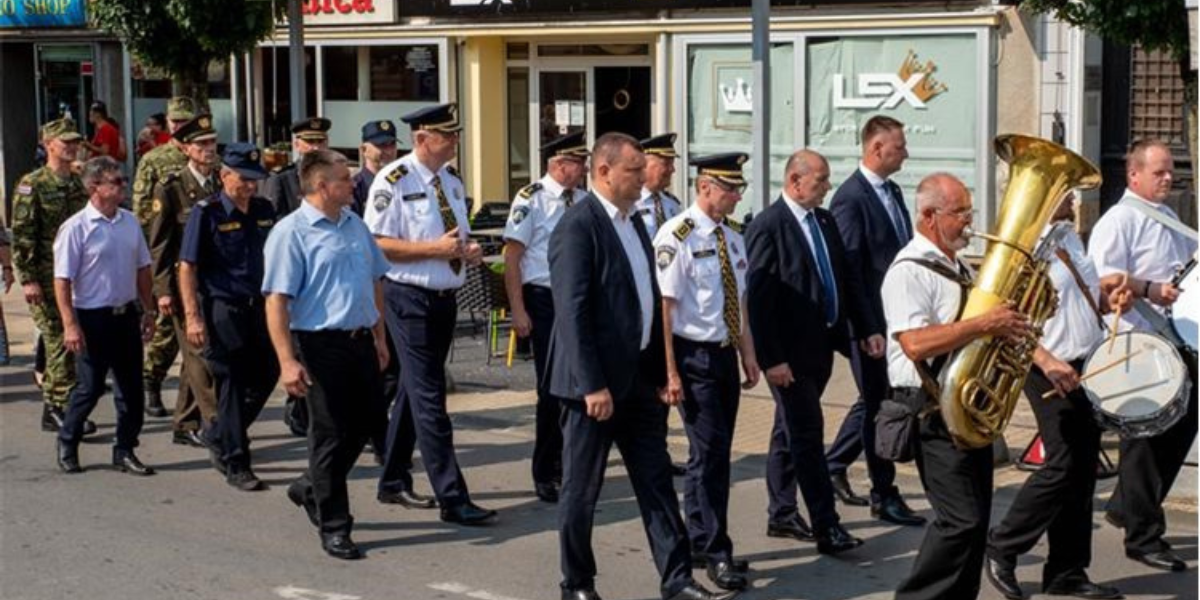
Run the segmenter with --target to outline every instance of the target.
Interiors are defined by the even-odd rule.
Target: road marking
[[[440,582],[438,583],[427,584],[429,588],[436,590],[460,595],[479,600],[523,600],[521,599],[507,596],[480,589],[474,589],[470,586],[457,582]]]
[[[271,590],[278,596],[286,600],[361,600],[360,596],[313,590],[291,586],[280,586]]]

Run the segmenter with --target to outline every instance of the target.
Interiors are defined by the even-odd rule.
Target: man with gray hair
[[[153,469],[142,464],[134,452],[143,423],[142,345],[152,334],[157,313],[151,291],[150,254],[134,214],[119,207],[125,196],[127,181],[118,162],[108,157],[99,157],[86,162],[81,180],[90,196],[87,206],[66,220],[59,229],[54,242],[54,294],[62,320],[64,345],[76,358],[76,381],[57,440],[58,467],[68,474],[81,472],[77,451],[86,420],[105,391],[105,380],[110,370],[115,378],[116,436],[111,462],[121,471],[142,476],[155,474]]]

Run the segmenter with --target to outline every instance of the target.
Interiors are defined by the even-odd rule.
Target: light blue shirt
[[[144,236],[133,213],[119,208],[112,219],[107,218],[89,202],[84,209],[76,213],[60,226],[53,245],[55,278],[72,282],[72,303],[76,309],[92,309],[122,306],[137,299],[137,271],[152,264]]]
[[[268,238],[265,248],[265,270],[262,291],[264,295],[276,293],[290,297],[291,329],[297,331],[349,330],[374,326],[379,317],[375,302],[375,284],[388,270],[389,264],[362,220],[348,208],[343,209],[338,222],[331,221],[319,210],[304,200],[298,209],[277,223]]]

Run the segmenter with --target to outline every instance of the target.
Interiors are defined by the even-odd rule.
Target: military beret
[[[184,143],[191,143],[216,139],[217,133],[213,125],[213,120],[210,114],[204,113],[196,116],[185,123],[171,135],[173,138]]]
[[[225,166],[237,172],[245,179],[256,180],[266,179],[268,173],[261,163],[261,154],[259,150],[253,143],[243,142],[227,144],[221,160]]]
[[[294,137],[307,140],[325,140],[328,136],[328,132],[332,125],[329,119],[321,117],[310,117],[297,121],[292,124],[291,131]]]
[[[747,154],[738,152],[731,152],[693,158],[689,163],[697,167],[698,175],[711,177],[727,185],[740,186],[746,184],[742,171],[742,166],[749,158]]]
[[[544,157],[549,158],[558,156],[574,158],[582,160],[589,156],[589,152],[587,146],[585,131],[582,129],[557,138],[542,146],[540,149]]]
[[[435,131],[447,133],[456,133],[462,129],[457,117],[457,107],[455,103],[448,103],[425,107],[409,113],[399,118],[414,131],[421,130]]]
[[[184,121],[194,119],[197,113],[194,99],[184,96],[177,96],[169,99],[167,103],[166,114],[168,120],[175,121]]]
[[[78,131],[76,123],[71,119],[65,117],[46,123],[41,129],[41,135],[44,140],[59,139],[65,142],[76,141],[83,138]]]
[[[395,125],[389,120],[380,120],[376,121],[369,121],[362,126],[362,141],[375,144],[388,144],[396,142],[396,136]]]
[[[665,158],[678,158],[674,145],[677,137],[677,133],[667,133],[651,137],[640,141],[644,154],[659,156]]]

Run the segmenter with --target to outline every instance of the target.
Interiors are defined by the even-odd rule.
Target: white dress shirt
[[[887,186],[888,180],[879,176],[860,162],[859,169],[874,191],[895,231],[899,240],[907,240],[908,234],[903,223],[896,223],[894,215],[907,211],[906,207],[901,204],[898,199],[893,197]]]
[[[1157,282],[1169,282],[1178,269],[1196,254],[1197,244],[1132,208],[1118,204],[1111,207],[1098,221],[1092,231],[1088,254],[1093,261],[1100,277],[1123,272],[1135,278]],[[1129,310],[1122,317],[1122,330],[1134,329],[1152,332],[1149,323],[1134,310]],[[1174,219],[1179,217],[1165,204],[1149,202],[1127,189],[1122,199],[1133,198]],[[1156,309],[1163,313],[1163,307],[1151,304]]]
[[[697,342],[724,342],[729,334],[724,318],[724,306],[725,298],[716,231],[718,227],[722,229],[740,303],[745,294],[745,279],[748,267],[743,237],[724,223],[719,224],[694,205],[665,223],[654,239],[657,279],[663,297],[675,299],[677,304],[673,313],[672,334]],[[681,240],[677,232],[687,231]]]
[[[1060,360],[1069,361],[1086,358],[1092,349],[1105,338],[1097,316],[1068,268],[1059,257],[1055,256],[1051,259],[1048,275],[1058,295],[1058,306],[1054,315],[1044,324],[1041,346]],[[1082,240],[1072,228],[1062,240],[1060,247],[1065,250],[1084,282],[1093,300],[1099,305],[1099,277],[1095,267],[1085,251]],[[1046,227],[1048,232],[1052,224]]]
[[[548,259],[548,244],[552,234],[567,207],[562,195],[565,188],[547,174],[538,183],[540,187],[531,191],[521,190],[513,200],[504,233],[504,239],[519,242],[526,248],[520,263],[522,283],[550,287],[551,281]],[[588,194],[577,188],[573,192],[572,202],[579,202]]]
[[[137,220],[130,211],[119,208],[110,220],[89,202],[83,209],[70,217],[60,226],[54,242],[54,277],[72,282],[72,305],[78,309],[91,309],[123,306],[137,299],[137,271],[152,264],[145,239]]]
[[[378,237],[389,237],[412,241],[429,241],[438,239],[446,232],[440,212],[438,199],[432,181],[435,175],[416,158],[415,153],[411,153],[384,167],[377,175],[370,188],[364,208],[364,220],[372,234]],[[449,260],[437,258],[393,263],[386,277],[394,281],[440,291],[459,288],[465,282],[466,264],[457,274],[451,269]],[[465,242],[470,234],[468,209],[465,203],[465,192],[460,179],[444,166],[437,172],[444,193],[457,221],[458,237]]]
[[[622,245],[632,271],[641,310],[642,335],[640,349],[646,349],[649,344],[653,322],[653,314],[654,306],[652,276],[646,254],[631,218],[631,214],[622,213],[619,209],[597,191],[593,190],[593,194],[597,197],[610,218]]]

